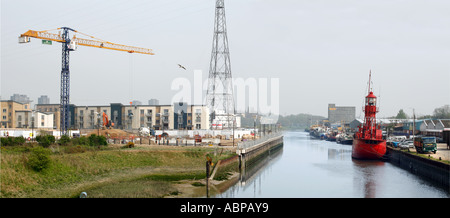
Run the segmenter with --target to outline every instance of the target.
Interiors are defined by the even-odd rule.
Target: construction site
[[[60,81],[60,104],[36,104],[33,111],[31,104],[9,101],[4,102],[11,110],[7,109],[0,112],[9,115],[5,121],[1,120],[1,136],[21,136],[31,141],[42,131],[59,138],[64,135],[71,137],[79,137],[94,134],[105,136],[110,144],[125,144],[131,142],[140,144],[177,145],[205,145],[234,146],[243,141],[258,139],[263,134],[271,134],[274,124],[267,124],[270,128],[257,128],[255,119],[255,126],[247,129],[240,127],[240,117],[236,113],[236,109],[233,90],[230,56],[225,15],[225,5],[223,0],[216,0],[213,42],[205,105],[190,105],[190,102],[181,102],[170,105],[144,105],[131,102],[129,106],[117,102],[102,106],[78,106],[71,103],[71,89],[70,54],[76,51],[81,46],[145,55],[155,55],[152,49],[114,43],[69,27],[63,27],[47,30],[29,30],[21,34],[18,39],[19,44],[29,44],[32,38],[42,40],[42,44],[60,43],[62,45]],[[41,117],[42,124],[45,118],[45,125],[40,126],[36,117]],[[184,66],[177,64],[180,68],[187,70]]]
[[[233,132],[216,130],[216,131],[205,130],[201,131],[176,130],[156,131],[154,135],[150,134],[143,129],[137,132],[117,129],[104,129],[81,129],[79,135],[75,133],[75,137],[81,136],[98,135],[104,136],[107,140],[108,144],[128,144],[129,142],[133,142],[133,144],[148,145],[160,145],[183,146],[236,146],[242,142],[258,139],[265,135],[272,133],[270,132],[253,134],[253,130],[235,130],[234,132],[235,136],[233,140]]]

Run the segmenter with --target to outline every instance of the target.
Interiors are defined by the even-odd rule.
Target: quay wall
[[[280,135],[262,142],[253,146],[249,148],[243,149],[238,150],[237,152],[239,156],[239,168],[244,168],[249,166],[256,162],[260,159],[265,157],[267,153],[269,153],[282,147],[283,145],[283,137],[284,136]]]
[[[445,163],[429,159],[411,154],[395,149],[388,147],[389,162],[402,168],[414,174],[429,180],[434,183],[443,187],[450,193],[450,165]]]

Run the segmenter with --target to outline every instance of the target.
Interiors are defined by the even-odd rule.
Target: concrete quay
[[[251,164],[259,159],[259,158],[264,156],[264,154],[269,152],[274,149],[277,149],[283,146],[283,136],[281,132],[277,132],[279,133],[275,133],[268,135],[264,136],[256,140],[248,141],[239,143],[237,147],[236,152],[239,157],[239,168],[243,168]]]

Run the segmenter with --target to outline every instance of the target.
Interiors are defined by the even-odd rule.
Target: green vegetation
[[[1,154],[0,174],[1,188],[0,197],[43,197],[78,197],[81,192],[86,191],[89,197],[163,197],[181,194],[175,185],[182,181],[189,181],[189,185],[197,180],[205,179],[205,167],[206,155],[210,154],[216,164],[218,160],[234,155],[231,151],[219,152],[223,155],[214,156],[214,148],[206,147],[145,146],[140,146],[129,148],[114,146],[92,146],[89,138],[84,139],[80,138],[60,141],[44,147],[36,143],[28,143],[18,146],[1,146]]]
[[[435,109],[433,113],[433,118],[438,119],[450,119],[450,105],[445,105],[441,107]]]
[[[52,135],[38,135],[37,137],[36,135],[36,140],[39,144],[41,146],[46,148],[50,146],[50,145],[55,143],[55,137]]]
[[[406,114],[403,110],[404,109],[400,109],[395,118],[398,119],[407,119],[407,115]]]
[[[51,161],[50,156],[51,152],[49,150],[39,146],[37,147],[32,148],[30,154],[28,155],[28,159],[26,162],[27,165],[34,170],[39,172],[45,169],[50,165]]]
[[[237,162],[233,162],[233,163],[225,165],[226,166],[221,166],[218,168],[216,173],[213,179],[219,181],[228,180],[229,176],[233,175],[232,174],[232,172],[239,172],[239,163]]]
[[[1,142],[0,140],[2,146],[16,146],[23,145],[26,141],[24,137],[20,136],[21,137],[5,137],[0,138]]]

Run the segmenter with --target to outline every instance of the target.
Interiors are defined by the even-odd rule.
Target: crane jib
[[[65,42],[60,35],[46,32],[40,32],[36,31],[39,38],[43,38],[47,39],[61,42]]]
[[[79,46],[80,45],[89,46],[101,48],[119,50],[131,52],[136,52],[146,54],[153,54],[151,49],[142,48],[117,44],[106,42],[92,40],[79,38],[74,38],[73,40],[77,42]]]
[[[126,51],[130,53],[138,53],[145,54],[154,55],[152,49],[143,48],[112,43],[111,42],[95,40],[79,38],[73,37],[72,41],[77,43],[78,45],[109,49],[122,51]],[[66,42],[60,34],[50,33],[46,31],[38,31],[30,30],[20,36],[23,37],[30,37],[53,41],[62,42],[62,43]],[[20,43],[29,42],[29,40],[22,40],[24,41],[19,40]]]

